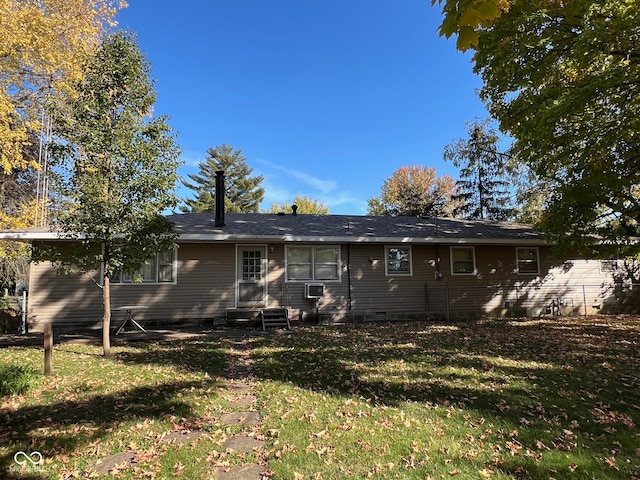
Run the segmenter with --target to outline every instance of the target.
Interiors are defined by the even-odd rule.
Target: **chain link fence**
[[[603,314],[640,313],[640,284],[571,284],[547,286],[543,285],[483,286],[456,286],[443,283],[425,284],[425,294],[426,314],[431,317],[438,317],[447,319],[488,317],[536,317],[548,315],[563,316],[573,316]]]

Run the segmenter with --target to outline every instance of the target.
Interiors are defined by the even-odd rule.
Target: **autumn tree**
[[[68,92],[82,76],[82,59],[95,50],[106,29],[114,24],[113,19],[118,10],[127,4],[121,0],[46,0],[36,1],[0,0],[0,92],[0,173],[9,174],[15,169],[23,169],[33,164],[33,158],[25,157],[23,146],[31,140],[30,132],[38,132],[41,126],[42,106],[46,98]]]
[[[490,126],[490,120],[481,121],[467,122],[467,128],[468,138],[459,140],[446,146],[444,152],[444,158],[460,169],[460,178],[457,182],[457,192],[453,197],[461,202],[454,212],[455,217],[474,219],[506,220],[512,218],[511,197],[510,187],[512,184],[508,168],[510,156],[498,150],[499,137],[495,129]]]
[[[109,337],[111,310],[110,278],[118,272],[133,273],[158,252],[173,248],[175,236],[172,226],[162,213],[178,203],[174,192],[177,174],[179,151],[165,117],[152,118],[151,113],[156,97],[149,75],[150,67],[131,34],[115,33],[106,37],[98,52],[85,63],[83,79],[74,88],[75,93],[64,105],[54,108],[56,144],[51,147],[57,174],[56,186],[68,206],[59,212],[52,227],[62,238],[72,241],[46,246],[34,244],[34,259],[39,260],[52,260],[60,270],[100,271],[102,275],[103,307],[103,348],[105,357],[111,354]]]
[[[514,138],[513,150],[517,157],[542,179],[550,191],[540,225],[561,252],[568,249],[606,254],[608,250],[615,249],[632,254],[640,250],[640,245],[630,239],[640,219],[640,197],[637,192],[640,181],[640,149],[637,138],[640,124],[640,10],[638,1],[590,0],[558,2],[537,0],[529,2],[514,2],[486,27],[479,28],[474,58],[474,71],[482,76],[483,84],[480,94],[502,130]]]
[[[380,197],[375,197],[368,200],[369,206],[368,213],[372,215],[413,216],[452,216],[458,202],[453,199],[456,191],[455,181],[452,177],[445,175],[441,177],[437,177],[435,168],[411,165],[398,168],[383,184]]]
[[[232,212],[257,213],[264,196],[264,189],[260,186],[263,180],[262,176],[251,176],[253,169],[248,166],[246,159],[241,149],[235,149],[229,145],[223,144],[207,150],[208,157],[203,161],[199,163],[199,173],[187,175],[191,181],[183,181],[184,185],[195,193],[195,199],[183,199],[184,205],[181,209],[185,212],[215,212],[215,171],[225,171],[225,211]]]
[[[432,6],[438,4],[442,5],[443,21],[439,29],[440,35],[448,38],[456,34],[457,38],[456,46],[459,50],[465,51],[478,45],[479,32],[491,26],[503,13],[508,11],[513,0],[441,0],[431,0]]]
[[[324,203],[317,200],[311,199],[307,196],[302,196],[298,193],[292,203],[284,202],[280,204],[272,204],[270,209],[264,213],[277,213],[282,212],[291,214],[293,205],[297,205],[296,214],[310,214],[329,215],[329,209]]]

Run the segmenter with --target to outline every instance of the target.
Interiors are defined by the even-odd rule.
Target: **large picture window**
[[[173,283],[176,278],[176,263],[175,250],[159,252],[155,257],[146,261],[143,266],[134,272],[130,273],[119,271],[115,272],[111,279],[111,284],[152,283]]]
[[[517,263],[517,270],[519,274],[539,274],[538,248],[532,248],[516,247]]]
[[[451,258],[452,274],[475,274],[475,253],[473,247],[451,247]]]
[[[386,275],[411,275],[412,273],[411,248],[406,246],[385,246],[386,270]]]
[[[308,246],[292,246],[287,248],[286,269],[287,281],[307,281],[311,280],[324,281],[336,281],[340,279],[340,248],[337,246],[324,246],[320,247]]]

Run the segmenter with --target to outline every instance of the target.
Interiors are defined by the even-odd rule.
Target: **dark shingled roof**
[[[448,218],[437,218],[337,215],[225,213],[225,226],[215,227],[215,217],[213,213],[187,213],[168,216],[184,239],[219,239],[250,238],[292,240],[304,240],[308,241],[330,239],[345,241],[374,241],[378,239],[404,241],[446,241],[459,242],[464,241],[486,243],[492,240],[539,243],[544,241],[542,234],[533,230],[530,226],[521,224],[483,220],[467,220]]]

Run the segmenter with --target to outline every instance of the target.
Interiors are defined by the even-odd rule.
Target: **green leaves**
[[[463,51],[476,47],[478,43],[478,34],[480,29],[490,26],[503,12],[508,10],[510,2],[506,0],[432,0],[432,6],[436,4],[443,4],[443,14],[444,18],[439,30],[440,35],[449,38],[454,34],[458,35],[456,46],[458,50]]]
[[[474,58],[476,72],[482,75],[484,84],[480,94],[502,130],[514,137],[513,154],[537,175],[548,194],[545,204],[546,214],[541,217],[540,225],[561,250],[606,254],[609,248],[632,254],[638,249],[629,247],[628,240],[640,215],[640,198],[637,192],[640,179],[637,133],[640,128],[640,53],[638,39],[640,35],[640,10],[636,2],[582,0],[573,2],[516,2],[493,21],[491,28],[481,31]]]

